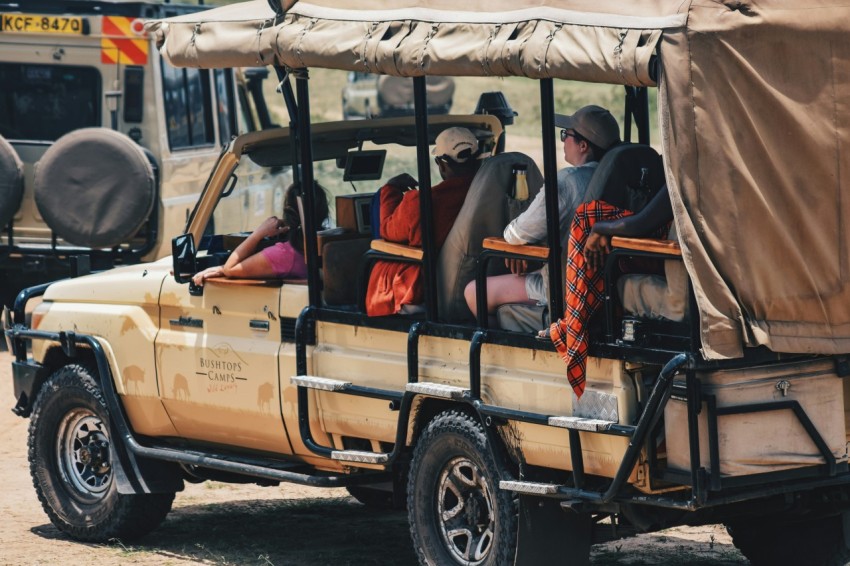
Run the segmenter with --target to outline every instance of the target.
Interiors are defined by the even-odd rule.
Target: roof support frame
[[[437,259],[434,232],[433,211],[431,189],[431,176],[428,131],[428,108],[427,103],[426,76],[413,77],[414,90],[414,102],[417,148],[417,172],[419,184],[420,208],[420,221],[422,234],[424,287],[426,310],[426,317],[429,322],[436,321],[438,316],[437,289],[436,280],[436,267]]]
[[[563,283],[561,275],[562,252],[560,238],[556,151],[554,132],[554,90],[553,79],[548,78],[539,80],[540,92],[542,139],[543,145],[543,167],[545,203],[547,218],[547,245],[550,251],[548,260],[549,296],[549,304],[550,320],[555,321],[564,310],[564,302]]]

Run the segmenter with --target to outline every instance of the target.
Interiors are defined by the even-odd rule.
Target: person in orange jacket
[[[437,250],[443,245],[459,213],[473,179],[484,156],[474,134],[466,128],[451,127],[438,134],[432,153],[443,181],[431,188],[434,233]],[[381,260],[375,263],[370,275],[366,297],[366,311],[369,316],[382,316],[400,313],[407,314],[421,311],[424,296],[421,273],[421,265]],[[415,188],[418,183],[408,174],[404,173],[389,180],[380,190],[380,236],[387,241],[414,246],[422,246],[419,192]]]

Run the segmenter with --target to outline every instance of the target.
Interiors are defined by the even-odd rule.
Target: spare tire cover
[[[412,106],[414,102],[413,81],[409,78],[383,75],[378,78],[377,87],[381,100],[386,107],[405,107]],[[426,96],[429,107],[443,106],[451,102],[455,88],[455,82],[451,77],[433,76],[426,76]]]
[[[73,245],[96,248],[112,247],[126,241],[138,231],[153,210],[156,194],[154,171],[142,148],[125,135],[105,128],[87,128],[71,132],[60,138],[45,153],[35,168],[34,188],[36,205],[47,225],[59,236]]]
[[[24,190],[24,175],[23,164],[13,146],[4,138],[0,135],[0,229],[4,228],[12,219],[20,206]]]

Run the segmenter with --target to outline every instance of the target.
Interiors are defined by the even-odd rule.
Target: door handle
[[[268,320],[250,320],[249,325],[250,329],[262,331],[267,332],[270,330],[270,325]]]
[[[170,319],[169,323],[174,326],[178,326],[199,328],[203,328],[203,319],[200,319],[189,317],[180,316],[178,319]]]

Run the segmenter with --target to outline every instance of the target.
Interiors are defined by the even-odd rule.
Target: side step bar
[[[312,376],[291,376],[291,384],[319,390],[336,392],[345,391],[351,387],[352,383],[334,379]]]
[[[459,387],[440,383],[424,382],[406,383],[406,391],[417,394],[422,394],[442,398],[457,400],[470,397],[470,390]]]
[[[598,419],[568,416],[550,416],[548,419],[548,425],[552,427],[564,428],[571,430],[598,432],[608,431],[614,426],[619,424],[616,422]]]

